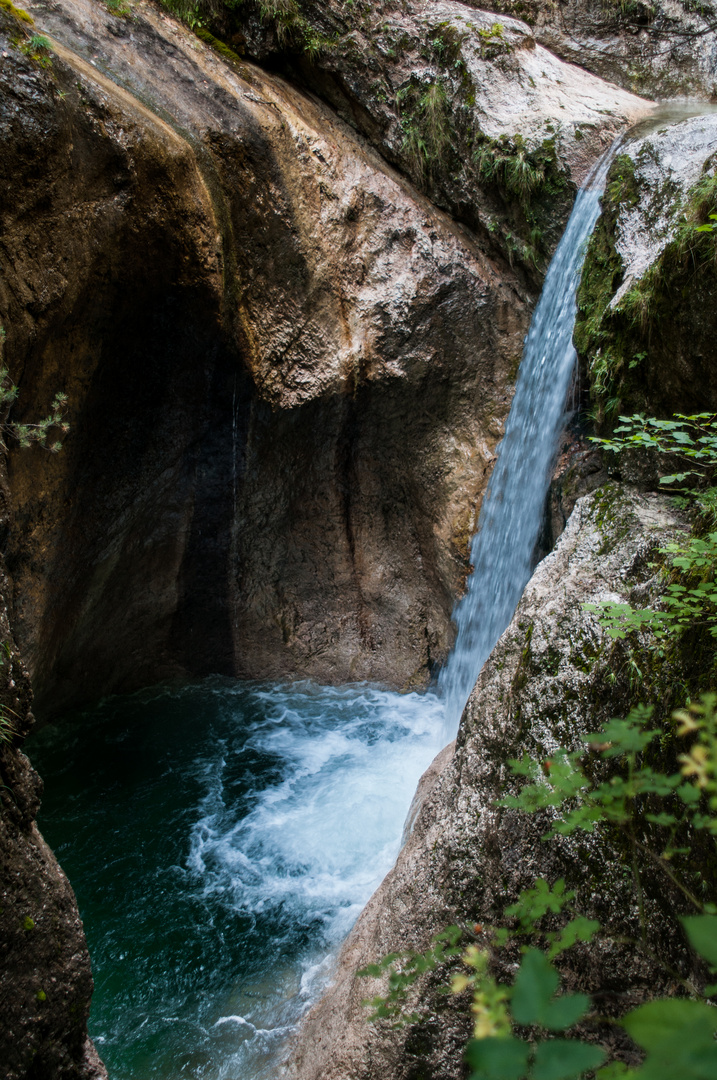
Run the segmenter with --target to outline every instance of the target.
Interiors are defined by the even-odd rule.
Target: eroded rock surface
[[[72,887],[34,824],[43,786],[20,747],[33,722],[29,677],[15,643],[10,623],[12,588],[3,563],[0,559],[0,645],[3,653],[0,668],[0,1016],[0,1058],[3,1080],[45,1080],[107,1080],[107,1075],[86,1030],[93,984],[84,933]],[[7,491],[3,475],[1,483],[0,529],[7,531]]]
[[[599,418],[608,422],[620,413],[642,411],[663,416],[717,408],[717,385],[713,361],[717,283],[715,272],[715,234],[711,231],[709,214],[714,212],[717,181],[715,150],[717,143],[717,115],[711,114],[674,123],[626,145],[611,167],[602,214],[589,244],[579,295],[579,308],[575,339],[587,369]]]
[[[525,19],[539,41],[558,55],[634,92],[664,98],[696,95],[710,101],[714,97],[717,80],[717,10],[711,1],[694,3],[689,0],[632,0],[628,3],[612,0],[599,3],[588,0],[493,0],[479,6]]]
[[[505,907],[540,876],[552,881],[562,876],[576,892],[579,909],[628,934],[635,934],[636,904],[629,878],[622,873],[622,855],[605,833],[541,843],[548,824],[544,818],[529,818],[495,806],[495,800],[517,787],[506,763],[525,754],[545,760],[560,747],[578,748],[581,734],[596,730],[602,721],[621,714],[630,698],[629,663],[619,644],[611,642],[584,604],[604,600],[646,599],[654,585],[650,563],[658,546],[684,529],[664,499],[628,492],[611,484],[579,501],[556,548],[536,569],[513,619],[484,668],[463,715],[454,755],[445,751],[432,767],[418,815],[397,864],[362,913],[342,952],[336,982],[305,1023],[287,1074],[301,1080],[379,1080],[427,1075],[436,1080],[463,1077],[462,1048],[470,1033],[469,1002],[439,993],[448,976],[445,971],[420,980],[406,1008],[418,1010],[419,1022],[393,1032],[388,1025],[368,1023],[361,1001],[385,990],[379,981],[356,977],[357,970],[391,952],[426,948],[434,934],[451,924],[494,924]],[[598,995],[607,1015],[654,992],[664,977],[632,948],[615,945],[573,948],[562,961],[565,985]],[[677,966],[685,962],[680,943],[674,941],[662,911],[663,895],[653,881],[646,886],[652,942],[671,954]],[[617,1037],[604,1028],[597,1036],[609,1043]]]
[[[229,39],[261,61],[280,64],[332,103],[346,120],[363,132],[388,160],[395,163],[440,206],[471,227],[488,250],[519,268],[533,286],[541,280],[546,258],[557,244],[575,188],[599,153],[626,121],[645,114],[647,103],[560,59],[538,43],[527,23],[450,0],[411,0],[352,6],[336,0],[303,0],[278,7],[273,18],[259,2],[212,10],[211,16]]]

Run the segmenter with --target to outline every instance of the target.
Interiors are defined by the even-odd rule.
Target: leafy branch
[[[663,575],[673,579],[667,581],[657,607],[638,609],[627,603],[606,602],[586,605],[586,609],[598,613],[601,624],[612,639],[623,639],[637,631],[648,630],[658,639],[678,637],[691,628],[708,628],[712,637],[717,637],[717,583],[714,578],[717,565],[717,532],[713,531],[701,536],[693,536],[683,543],[671,543],[658,550],[666,558],[670,570]],[[717,464],[717,414],[706,412],[692,415],[676,414],[671,421],[647,418],[640,414],[622,418],[612,438],[591,440],[617,455],[628,450],[647,450],[683,463],[687,468],[660,477],[660,484],[674,486],[697,481],[702,487],[680,487],[679,505],[696,509],[704,522],[715,515],[717,508],[717,487],[711,486]]]
[[[46,417],[34,423],[21,423],[8,420],[7,417],[19,394],[19,388],[11,379],[7,368],[2,361],[2,354],[5,336],[4,330],[0,326],[0,416],[4,416],[5,420],[0,420],[0,449],[7,451],[7,439],[15,440],[22,449],[36,444],[53,453],[57,453],[62,447],[62,441],[69,431],[70,426],[66,418],[68,399],[66,394],[61,392],[56,393],[50,406],[50,411]]]
[[[630,853],[633,884],[638,901],[640,937],[631,937],[580,912],[575,892],[561,878],[552,884],[540,878],[505,909],[499,927],[450,928],[448,949],[431,947],[425,955],[394,954],[360,972],[377,977],[389,972],[389,995],[372,998],[373,1018],[409,1023],[417,1017],[404,1011],[409,991],[420,976],[456,954],[460,936],[473,938],[461,956],[467,971],[453,976],[451,988],[455,994],[471,990],[474,1033],[464,1052],[473,1080],[578,1080],[586,1070],[597,1070],[597,1080],[674,1080],[678,1077],[712,1080],[717,1073],[717,1011],[705,999],[717,994],[717,983],[699,988],[654,951],[648,941],[642,877],[648,865],[657,870],[696,912],[678,921],[686,940],[715,977],[717,970],[717,903],[696,893],[677,866],[690,833],[704,832],[717,847],[717,695],[709,694],[673,714],[676,738],[685,741],[676,772],[664,772],[650,764],[665,736],[652,722],[652,709],[641,705],[624,720],[611,720],[597,732],[583,736],[583,750],[558,752],[548,760],[518,759],[509,762],[513,775],[527,781],[516,795],[506,796],[496,805],[526,813],[549,812],[554,822],[544,841],[606,826],[623,835]],[[682,989],[683,997],[650,1001],[629,1012],[619,1023],[644,1053],[644,1063],[635,1069],[616,1062],[604,1065],[605,1051],[580,1037],[574,1028],[592,1020],[617,1023],[600,1016],[586,994],[560,992],[560,977],[551,962],[568,949],[599,937],[609,943],[631,945],[667,972]],[[492,973],[502,952],[518,945],[523,955],[511,986],[500,983]]]

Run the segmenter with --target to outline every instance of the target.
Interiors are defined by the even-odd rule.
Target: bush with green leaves
[[[707,629],[713,638],[717,638],[717,532],[710,528],[717,519],[717,488],[713,486],[717,464],[717,414],[704,413],[690,415],[676,414],[670,421],[636,415],[622,418],[611,438],[593,440],[611,453],[620,454],[629,451],[648,451],[665,457],[681,470],[661,476],[660,483],[677,492],[677,505],[693,514],[695,530],[683,543],[673,542],[660,549],[659,553],[665,560],[661,570],[664,586],[659,602],[654,606],[637,608],[628,603],[605,602],[587,607],[599,614],[601,623],[612,639],[624,639],[638,631],[649,631],[659,640],[679,637],[687,631]]]
[[[561,879],[552,883],[540,878],[504,911],[500,926],[450,927],[425,954],[393,956],[364,970],[370,976],[390,970],[389,996],[372,998],[373,1018],[409,1023],[415,1016],[401,1011],[418,976],[456,958],[461,938],[471,941],[461,956],[468,972],[454,975],[451,988],[457,993],[471,990],[474,1031],[464,1053],[474,1080],[577,1080],[589,1071],[600,1080],[712,1080],[717,1076],[717,1010],[710,1000],[717,992],[717,899],[708,883],[693,872],[688,859],[690,837],[703,833],[717,856],[717,695],[708,695],[674,714],[674,738],[682,743],[674,772],[653,765],[667,733],[652,724],[652,710],[644,706],[584,737],[582,750],[556,752],[548,763],[526,758],[509,762],[514,775],[525,779],[517,795],[506,796],[499,805],[521,813],[549,815],[553,823],[543,841],[603,829],[620,836],[628,853],[640,929],[634,937],[625,936],[624,927],[602,923],[579,910],[575,894]],[[579,943],[601,941],[633,948],[666,973],[678,989],[676,997],[648,1000],[617,1021],[604,1016],[585,993],[560,993],[560,976],[553,961]],[[648,869],[681,896],[687,914],[675,915],[674,936],[687,942],[695,957],[688,972],[676,970],[671,957],[657,954],[649,938],[642,877]],[[643,1054],[643,1063],[632,1068],[619,1061],[606,1064],[595,1027],[606,1023],[620,1024]],[[506,950],[511,957],[518,947],[522,956],[512,984],[501,984],[493,974]]]

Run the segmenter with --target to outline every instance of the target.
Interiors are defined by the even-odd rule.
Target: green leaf
[[[530,1045],[517,1039],[489,1037],[484,1039],[470,1041],[466,1046],[465,1059],[473,1070],[470,1080],[519,1080],[527,1074]]]
[[[588,943],[600,929],[600,925],[598,921],[588,919],[583,916],[578,916],[573,919],[562,929],[553,942],[548,953],[549,960],[553,958],[580,941]]]
[[[600,1065],[605,1060],[605,1054],[600,1048],[573,1040],[557,1039],[540,1043],[536,1047],[533,1068],[533,1080],[578,1080],[581,1074]]]
[[[698,954],[710,963],[713,968],[717,968],[717,915],[695,915],[681,918],[681,921],[685,929],[689,942]]]
[[[653,1001],[639,1007],[623,1018],[622,1024],[634,1040],[648,1052],[661,1052],[675,1037],[681,1042],[687,1039],[691,1033],[697,1037],[705,1036],[710,1039],[717,1028],[717,1010],[702,1002],[679,999],[662,999]]]
[[[612,1062],[597,1071],[596,1080],[631,1080],[636,1074],[622,1062]]]
[[[527,1026],[542,1023],[542,1020],[559,985],[559,976],[542,952],[536,949],[530,949],[524,957],[514,983],[511,1001],[511,1006],[514,1019],[519,1024]]]
[[[590,1006],[590,998],[583,994],[561,995],[552,1002],[543,1019],[543,1026],[552,1031],[560,1031],[567,1030],[580,1020],[587,1012]]]
[[[528,1026],[538,1024],[552,1030],[564,1030],[570,1027],[585,1014],[589,1006],[589,999],[583,994],[566,995],[553,999],[559,984],[559,976],[544,954],[539,949],[530,949],[524,957],[514,983],[511,1002],[512,1014],[516,1023]]]
[[[566,891],[564,879],[560,879],[551,887],[548,882],[543,879],[538,879],[533,887],[522,892],[517,902],[506,908],[504,914],[511,917],[517,917],[525,929],[531,927],[548,912],[559,913],[575,896],[573,891]]]
[[[674,1035],[668,1043],[661,1047],[660,1052],[648,1056],[644,1065],[633,1073],[634,1080],[714,1080],[717,1075],[717,1046],[712,1039],[690,1029],[685,1029],[681,1035]]]
[[[675,482],[681,483],[689,476],[694,475],[691,471],[689,472],[679,473],[660,477],[659,483],[664,484],[671,484]]]

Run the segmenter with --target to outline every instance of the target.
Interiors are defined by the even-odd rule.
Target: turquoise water
[[[434,695],[401,695],[366,686],[321,687],[308,683],[282,686],[213,679],[180,689],[160,688],[110,700],[41,731],[28,742],[27,751],[46,784],[39,825],[73,884],[85,926],[96,983],[89,1028],[113,1080],[192,1077],[201,1080],[273,1080],[288,1036],[328,979],[334,954],[367,899],[395,860],[405,818],[419,777],[440,747],[443,708]]]

